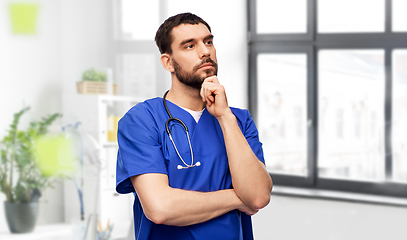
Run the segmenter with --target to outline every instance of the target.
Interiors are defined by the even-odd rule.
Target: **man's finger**
[[[212,75],[214,76],[207,77],[204,81],[205,82],[210,82],[214,83],[219,84],[219,81],[216,75]]]

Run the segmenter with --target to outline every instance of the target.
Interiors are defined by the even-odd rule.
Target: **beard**
[[[196,89],[200,90],[203,82],[206,78],[215,75],[217,75],[218,67],[217,63],[211,59],[209,58],[204,58],[201,63],[194,66],[191,72],[189,72],[185,70],[174,60],[173,61],[174,72],[178,80],[182,83],[195,89]],[[199,75],[197,72],[202,65],[207,63],[211,63],[213,67],[214,68],[210,69],[204,70],[205,75]]]

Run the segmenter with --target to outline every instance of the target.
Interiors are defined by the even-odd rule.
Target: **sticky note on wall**
[[[37,30],[37,22],[38,8],[39,8],[37,4],[27,3],[9,3],[9,9],[11,24],[12,32],[15,34],[36,34]]]
[[[70,139],[65,138],[65,136],[61,135],[46,135],[42,136],[35,140],[34,145],[34,151],[38,159],[37,165],[42,174],[43,175],[48,177],[60,174],[66,174],[71,173],[74,169],[76,158],[75,160],[74,147],[74,142]]]

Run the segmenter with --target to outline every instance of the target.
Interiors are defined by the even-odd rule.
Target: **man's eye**
[[[210,40],[205,43],[208,45],[212,45],[213,44],[212,40]]]
[[[184,48],[188,49],[192,49],[193,47],[193,45],[191,44],[189,45],[188,45]]]

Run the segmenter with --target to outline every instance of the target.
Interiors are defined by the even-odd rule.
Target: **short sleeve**
[[[119,193],[129,193],[135,191],[130,179],[130,177],[148,173],[157,173],[168,174],[160,143],[160,132],[154,119],[154,112],[148,104],[144,103],[139,103],[125,114],[119,122],[117,135],[119,148],[117,156],[116,179],[116,191]]]
[[[252,150],[255,154],[259,160],[265,163],[263,151],[262,144],[259,139],[258,131],[254,121],[249,111],[245,109],[245,118],[244,135]]]

